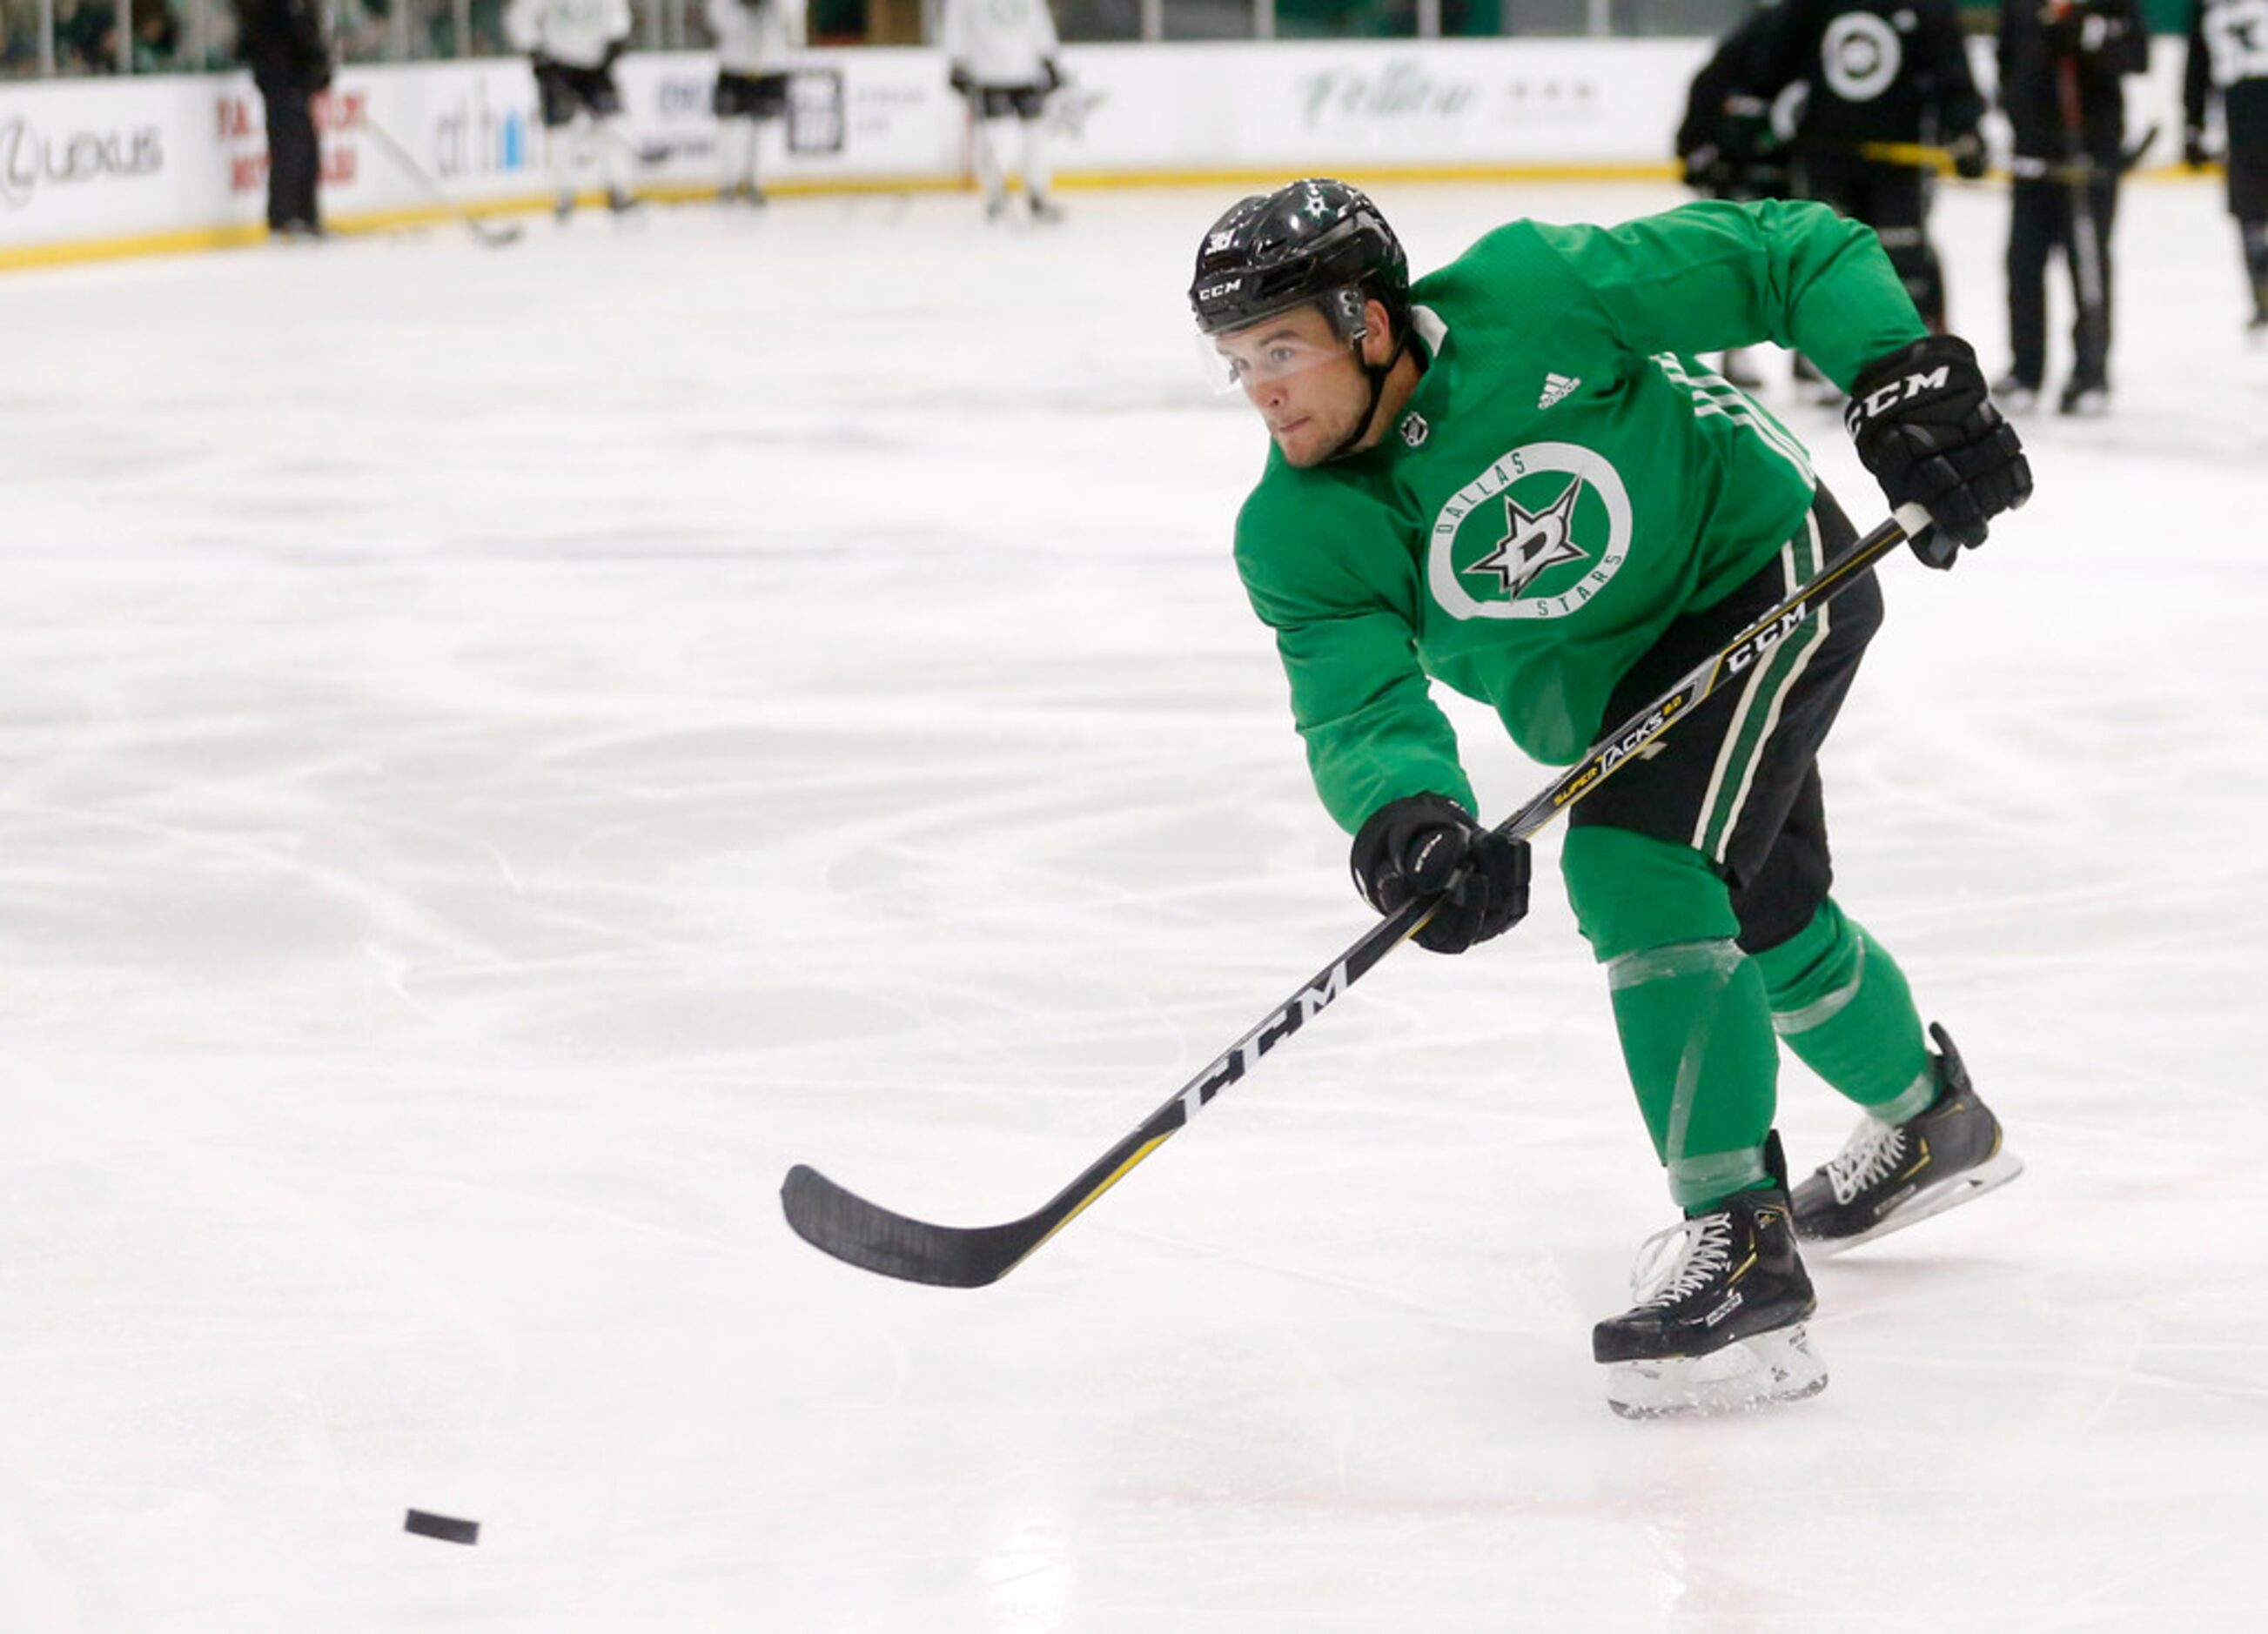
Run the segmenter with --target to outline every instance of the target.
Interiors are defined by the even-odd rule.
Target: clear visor
[[[1344,357],[1350,347],[1360,343],[1361,334],[1341,337],[1329,323],[1316,324],[1316,307],[1305,305],[1240,329],[1196,337],[1201,367],[1216,394],[1253,388],[1300,373],[1322,364]]]

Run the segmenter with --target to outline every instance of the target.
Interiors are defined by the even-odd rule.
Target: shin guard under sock
[[[1768,990],[1774,1024],[1783,1041],[1826,1083],[1886,1122],[1900,1122],[1925,1109],[1935,1098],[1936,1084],[1919,1018],[1904,974],[1888,953],[1860,926],[1846,917],[1830,897],[1795,938],[1752,957]]]
[[[1609,975],[1612,1005],[1625,1064],[1645,1121],[1680,1207],[1695,1211],[1767,1179],[1762,1152],[1776,1102],[1777,1046],[1763,976],[1734,944],[1737,924],[1726,886],[1699,852],[1626,831],[1596,825],[1572,829],[1562,853],[1563,870],[1581,929]]]

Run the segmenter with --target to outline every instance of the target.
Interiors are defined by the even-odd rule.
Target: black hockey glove
[[[954,63],[949,68],[948,77],[949,87],[954,92],[964,98],[971,98],[975,90],[975,83],[971,70],[965,64]]]
[[[1960,547],[1973,548],[1985,541],[1991,518],[2022,505],[2032,492],[2032,477],[2019,438],[1992,402],[1971,347],[1953,335],[1929,335],[1893,352],[1862,369],[1853,382],[1845,422],[1863,462],[1878,481],[1893,506],[1916,503],[1928,511],[1934,524],[1911,541],[1914,552],[1927,566],[1951,567]]]
[[[2183,162],[2187,168],[2193,170],[2202,169],[2210,163],[2210,155],[2206,145],[2205,130],[2196,127],[2188,127],[2184,132],[2183,148]]]
[[[2038,12],[2043,41],[2051,54],[2062,57],[2093,56],[2101,54],[2115,35],[2124,31],[2124,19],[2112,19],[2099,8],[2098,0],[2053,0]]]
[[[1984,178],[1987,169],[1987,152],[1981,136],[1972,130],[1955,137],[1948,145],[1948,151],[1955,173],[1964,180],[1975,180]]]
[[[1381,914],[1392,913],[1416,897],[1448,892],[1442,905],[1413,939],[1435,953],[1459,953],[1513,927],[1528,911],[1530,863],[1527,842],[1502,837],[1482,827],[1456,802],[1432,793],[1395,799],[1373,813],[1355,837],[1350,860],[1354,880],[1363,897]]]
[[[1686,187],[1705,196],[1714,192],[1722,182],[1726,168],[1719,149],[1713,143],[1705,144],[1680,155],[1683,181]]]

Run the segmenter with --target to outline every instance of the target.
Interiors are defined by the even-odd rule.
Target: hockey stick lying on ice
[[[370,121],[363,128],[402,170],[415,180],[425,193],[452,216],[464,224],[482,243],[491,247],[500,247],[517,241],[523,231],[518,223],[493,223],[482,220],[446,193],[438,181],[412,158],[401,144],[382,127]]]
[[[1269,1014],[1039,1210],[1015,1221],[983,1227],[954,1227],[916,1220],[869,1203],[805,1165],[790,1169],[781,1192],[788,1224],[812,1246],[851,1265],[904,1280],[941,1286],[978,1287],[998,1280],[1095,1201],[1266,1055],[1292,1035],[1431,918],[1442,899],[1428,896],[1388,915]],[[1789,635],[1809,615],[1929,522],[1926,512],[1909,504],[1594,747],[1573,766],[1497,827],[1498,834],[1524,839],[1594,791],[1620,767]]]

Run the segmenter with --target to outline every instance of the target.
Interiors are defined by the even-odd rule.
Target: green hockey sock
[[[1699,852],[1623,830],[1587,825],[1570,830],[1561,864],[1580,925],[1609,974],[1612,1005],[1626,1066],[1644,1118],[1679,1206],[1695,1212],[1768,1180],[1762,1152],[1776,1102],[1777,1048],[1764,977],[1734,942],[1738,927],[1725,884]]]
[[[1774,1026],[1788,1047],[1825,1082],[1882,1121],[1896,1122],[1918,1115],[1935,1100],[1938,1086],[1918,1016],[1905,978],[1894,960],[1863,928],[1845,916],[1830,897],[1794,938],[1752,957],[1768,990]]]
[[[1672,1197],[1683,1210],[1697,1211],[1767,1179],[1761,1149],[1772,1121],[1776,1097],[1777,1051],[1762,977],[1730,938],[1675,946],[1627,954],[1608,965],[1613,1007],[1625,1063],[1656,1151],[1667,1167]]]

